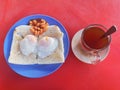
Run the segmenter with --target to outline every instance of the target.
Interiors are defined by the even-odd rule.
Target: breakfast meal
[[[49,25],[46,20],[42,19],[38,18],[40,19],[34,19],[29,21],[28,25],[21,25],[16,27],[14,32],[13,34],[13,38],[11,48],[10,55],[8,61],[9,63],[16,64],[24,65],[39,64],[48,64],[63,63],[64,61],[64,52],[63,37],[63,33],[58,26],[54,25]]]

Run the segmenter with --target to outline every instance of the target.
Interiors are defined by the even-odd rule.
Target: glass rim
[[[110,44],[111,43],[111,35],[106,36],[108,37],[108,43],[103,48],[100,48],[100,49],[96,49],[89,46],[89,45],[86,44],[86,42],[84,41],[83,37],[85,32],[88,30],[88,28],[91,28],[91,27],[98,27],[101,28],[103,31],[105,30],[106,32],[108,29],[104,26],[100,24],[91,24],[89,25],[83,29],[83,31],[81,36],[81,41],[82,41],[82,43],[88,49],[93,51],[100,51],[103,50],[108,47]],[[103,29],[104,29],[104,30]]]

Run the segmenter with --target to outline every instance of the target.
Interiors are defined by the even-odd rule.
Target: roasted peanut
[[[38,32],[39,31],[42,29],[38,28]]]
[[[40,26],[40,23],[37,23],[37,26]]]
[[[34,29],[37,29],[37,26],[34,26]]]
[[[36,24],[37,22],[37,20],[33,20],[33,23]]]
[[[32,28],[30,28],[31,32],[34,32],[34,29]]]

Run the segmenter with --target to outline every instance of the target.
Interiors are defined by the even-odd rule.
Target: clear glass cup
[[[106,50],[107,49],[109,48],[111,40],[111,36],[109,34],[107,37],[103,38],[101,38],[102,36],[108,29],[102,25],[98,24],[92,24],[83,29],[83,32],[82,32],[80,40],[81,40],[81,45],[83,50],[91,56],[96,58],[94,58],[94,59],[90,61],[92,65],[93,64],[96,64],[100,62],[101,62],[102,58],[102,55],[105,54]]]

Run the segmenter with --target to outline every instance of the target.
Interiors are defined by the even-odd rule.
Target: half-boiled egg
[[[27,56],[31,54],[31,53],[35,53],[36,51],[37,41],[37,37],[36,37],[33,35],[26,35],[28,36],[24,36],[26,37],[20,41],[20,49],[22,53],[23,54]]]
[[[53,53],[58,46],[58,40],[57,39],[52,37],[45,36],[41,38],[38,42],[38,54],[39,58],[44,58],[48,56]]]

